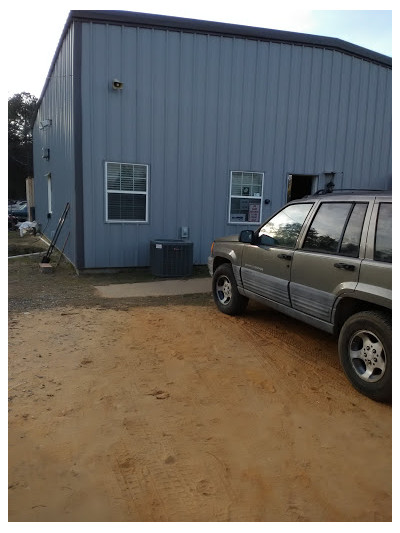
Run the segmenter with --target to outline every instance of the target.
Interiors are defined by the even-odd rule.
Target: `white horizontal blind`
[[[264,174],[257,172],[233,171],[231,173],[229,223],[243,223],[247,224],[251,223],[258,224],[261,222],[261,200],[263,192],[263,184]]]
[[[122,221],[147,222],[148,202],[148,165],[111,162],[106,162],[106,205],[107,221]]]

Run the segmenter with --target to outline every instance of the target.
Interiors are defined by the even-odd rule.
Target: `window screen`
[[[148,166],[144,165],[123,163],[106,162],[106,204],[107,221],[129,221],[146,222],[148,209]]]

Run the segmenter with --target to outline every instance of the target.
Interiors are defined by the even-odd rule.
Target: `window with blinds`
[[[229,223],[258,224],[261,222],[261,202],[263,191],[263,186],[264,174],[256,172],[232,171],[231,175],[229,213]]]
[[[137,222],[147,222],[148,218],[148,165],[111,162],[106,162],[105,168],[106,180],[106,222],[118,221]]]

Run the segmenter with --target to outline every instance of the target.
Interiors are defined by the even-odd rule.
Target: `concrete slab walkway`
[[[95,286],[95,288],[102,297],[107,298],[124,298],[139,297],[162,296],[168,296],[192,294],[205,293],[211,292],[211,276],[204,278],[197,278],[182,280],[171,279],[158,281],[126,284],[113,284],[102,286]]]

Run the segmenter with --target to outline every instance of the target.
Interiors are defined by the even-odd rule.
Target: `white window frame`
[[[148,223],[149,205],[149,165],[140,163],[121,162],[111,161],[105,161],[104,169],[105,189],[105,223],[125,223],[144,224]],[[146,197],[145,220],[119,219],[108,219],[108,197],[109,193],[129,194],[138,195],[143,195]],[[146,168],[146,190],[144,191],[133,190],[109,189],[108,186],[108,164],[125,165],[130,165],[133,167],[138,166]]]
[[[265,175],[264,172],[255,171],[233,170],[230,173],[229,200],[228,224],[239,225],[260,225],[262,221],[262,203],[264,184],[264,179]],[[232,194],[232,185],[233,175],[234,173],[251,174],[261,175],[262,179],[260,196],[238,195]],[[231,217],[231,206],[233,197],[234,198],[247,200],[256,199],[260,201],[259,219],[257,222],[242,220],[244,221],[239,220],[240,215],[236,215],[239,219],[232,222]]]
[[[52,177],[51,172],[50,172],[45,175],[47,179],[47,192],[48,214],[52,214]]]

